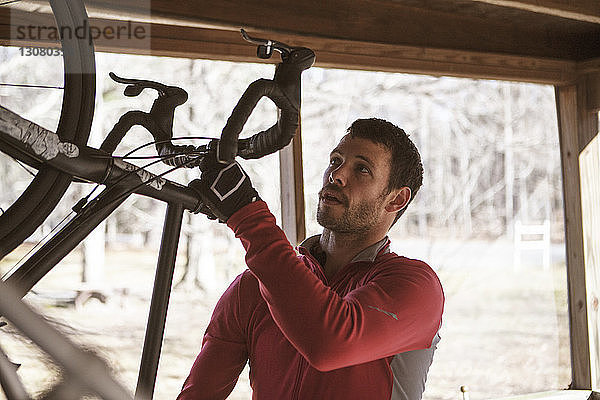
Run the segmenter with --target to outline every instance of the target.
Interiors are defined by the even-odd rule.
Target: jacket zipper
[[[292,398],[293,400],[297,400],[299,395],[301,379],[301,377],[306,366],[306,362],[304,358],[299,354],[300,357],[299,362],[298,369],[294,385],[292,392]]]

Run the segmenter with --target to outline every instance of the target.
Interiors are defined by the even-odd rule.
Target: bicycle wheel
[[[62,47],[63,82],[62,104],[56,132],[61,140],[79,145],[87,144],[93,116],[95,95],[95,62],[93,45],[87,35],[73,34],[77,28],[81,29],[89,26],[84,5],[80,0],[49,0],[49,10],[53,14]],[[0,215],[0,259],[17,247],[40,226],[57,204],[72,181],[72,177],[35,161],[23,154],[17,154],[0,140],[0,151],[39,170],[22,194]],[[35,13],[22,5],[30,6],[27,2],[17,1],[4,2],[4,7],[11,7],[13,11],[22,13],[23,8]],[[44,8],[35,3],[38,16],[44,13]]]

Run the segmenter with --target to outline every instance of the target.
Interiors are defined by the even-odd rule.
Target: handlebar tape
[[[282,54],[283,62],[277,65],[273,80],[260,79],[250,84],[236,105],[223,130],[217,149],[217,161],[227,163],[232,162],[237,155],[247,159],[258,158],[279,150],[289,144],[299,127],[300,93],[301,72],[313,65],[315,58],[314,52],[307,48],[300,47],[292,49],[289,54]],[[173,86],[168,86],[151,81],[121,78],[110,72],[111,78],[118,82],[129,84],[124,91],[126,96],[137,96],[146,88],[156,89],[160,95],[155,101],[149,113],[138,111],[131,111],[122,116],[105,139],[100,148],[111,155],[128,130],[135,125],[142,125],[154,136],[158,154],[165,157],[164,163],[174,166],[178,166],[188,162],[191,157],[181,153],[191,153],[196,149],[192,146],[176,146],[171,143],[174,112],[175,108],[187,101],[188,95],[183,89]],[[273,101],[280,111],[277,123],[266,130],[258,133],[247,139],[238,140],[241,131],[258,102],[264,95]]]
[[[288,145],[299,128],[299,116],[301,97],[300,93],[301,83],[301,73],[313,65],[316,56],[312,50],[302,47],[292,48],[289,54],[282,54],[282,62],[277,65],[273,80],[259,79],[250,85],[234,109],[222,132],[217,154],[218,162],[232,162],[235,156],[239,155],[245,159],[261,157],[279,150]],[[249,138],[238,141],[239,134],[256,104],[264,95],[272,100],[281,112],[277,122],[272,127]]]
[[[279,150],[289,144],[299,126],[299,111],[298,102],[292,102],[285,94],[278,83],[273,80],[259,79],[250,84],[236,105],[222,132],[218,152],[218,161],[223,162],[231,162],[237,154],[246,159],[258,158]],[[269,97],[281,111],[277,123],[266,130],[258,133],[250,138],[238,141],[239,134],[257,103],[264,96]]]

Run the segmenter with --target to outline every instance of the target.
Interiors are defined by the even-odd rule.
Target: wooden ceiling
[[[132,23],[142,27],[146,35],[145,40],[122,40],[101,36],[95,42],[99,51],[257,62],[255,48],[242,40],[238,30],[243,27],[252,35],[312,48],[316,52],[318,66],[522,81],[561,85],[573,83],[586,74],[600,75],[600,0],[594,0],[242,0],[85,0],[94,27],[101,29],[108,26],[127,26]],[[39,5],[40,0],[8,1],[13,11],[43,10]],[[10,24],[10,17],[2,16],[7,7],[0,7],[0,41],[4,37],[1,30]]]
[[[138,21],[151,31],[151,41],[121,47],[117,41],[99,40],[97,45],[100,50],[160,55],[248,61],[257,61],[254,48],[243,42],[238,29],[242,27],[254,35],[312,48],[317,53],[317,65],[322,66],[524,81],[557,84],[569,83],[582,73],[600,71],[600,0],[300,0],[293,1],[269,0],[87,0],[88,11],[97,24],[131,20]]]

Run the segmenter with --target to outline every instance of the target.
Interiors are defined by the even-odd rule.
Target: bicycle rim
[[[87,143],[93,117],[95,94],[95,66],[93,45],[89,43],[88,38],[75,35],[61,37],[63,64],[63,90],[61,111],[56,132],[62,141],[83,145]],[[0,259],[12,251],[34,232],[45,220],[61,199],[71,182],[71,176],[42,164],[35,177],[21,194],[0,216]],[[80,0],[48,0],[59,32],[74,32],[77,27],[89,26],[84,6]]]

